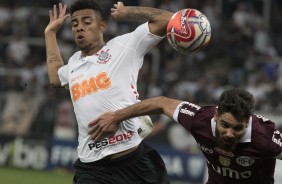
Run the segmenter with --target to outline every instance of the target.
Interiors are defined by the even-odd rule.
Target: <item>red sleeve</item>
[[[254,115],[253,117],[253,121],[257,121],[258,122],[254,124],[254,130],[252,139],[256,144],[257,149],[261,150],[264,154],[266,156],[276,157],[277,156],[282,152],[282,135],[275,125],[275,123],[259,115]]]
[[[215,111],[216,108],[213,106],[208,106],[202,107],[198,105],[188,102],[184,102],[180,104],[179,105],[175,111],[173,116],[174,120],[181,124],[183,127],[191,133],[192,133],[192,126],[196,127],[195,126],[196,121],[197,123],[197,127],[199,128],[201,127],[200,123],[201,124],[205,122],[210,124],[211,119],[214,115]]]

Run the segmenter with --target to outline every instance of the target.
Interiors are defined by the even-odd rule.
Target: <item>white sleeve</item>
[[[281,160],[282,160],[282,152],[275,157],[275,158]]]
[[[149,30],[149,25],[147,21],[146,23],[142,24],[136,28],[133,32],[128,33],[115,38],[114,40],[120,43],[120,46],[125,48],[126,49],[133,50],[129,52],[134,52],[138,57],[142,58],[151,48],[159,43],[164,37],[162,37],[152,34]]]
[[[61,86],[65,86],[69,83],[68,80],[68,65],[64,65],[63,67],[59,68],[58,73],[59,78],[61,83]]]
[[[135,29],[131,34],[130,40],[128,44],[128,47],[130,47],[136,50],[136,54],[140,57],[143,57],[151,48],[159,43],[164,37],[161,37],[150,33],[149,28],[148,22],[147,22],[143,24],[142,24]]]
[[[183,102],[179,104],[175,110],[173,114],[173,117],[174,121],[179,123],[178,118],[179,113],[180,109],[183,105],[184,103],[188,103],[187,102]]]

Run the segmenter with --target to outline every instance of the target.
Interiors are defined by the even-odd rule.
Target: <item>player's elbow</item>
[[[161,27],[166,27],[166,26],[173,15],[174,13],[168,11],[162,10],[161,9],[161,13],[153,19],[148,22],[150,23],[154,23],[160,26]]]
[[[167,25],[169,21],[173,15],[173,13],[166,11],[165,11],[160,15],[162,16],[160,16],[156,19],[149,21],[149,25],[150,31],[151,33],[159,36],[164,36],[166,35],[166,31]]]

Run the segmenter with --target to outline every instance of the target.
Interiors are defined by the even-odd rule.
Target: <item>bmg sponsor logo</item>
[[[124,134],[119,134],[114,136],[110,138],[106,138],[98,142],[88,144],[90,150],[103,148],[109,146],[124,142],[128,141],[132,138],[133,134],[130,130],[129,132],[128,132]]]
[[[74,102],[78,101],[81,98],[91,94],[96,93],[100,90],[106,90],[112,85],[111,80],[106,72],[100,72],[96,77],[92,77],[88,79],[84,80],[80,83],[76,83],[72,85],[71,86],[71,95]],[[74,81],[75,78],[71,80]],[[76,77],[79,78],[79,77],[80,76]]]

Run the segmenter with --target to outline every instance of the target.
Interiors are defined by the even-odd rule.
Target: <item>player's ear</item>
[[[106,21],[101,21],[100,24],[100,29],[104,32],[106,29]]]
[[[248,128],[249,124],[250,118],[248,118],[245,123],[246,124],[245,128]]]

